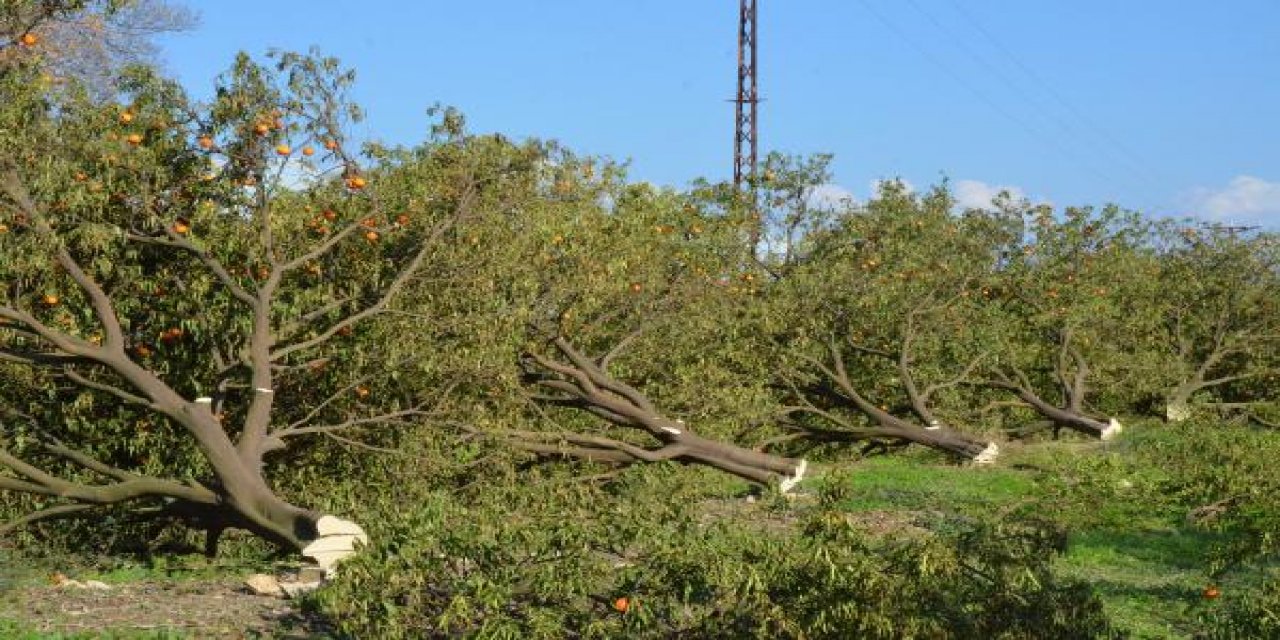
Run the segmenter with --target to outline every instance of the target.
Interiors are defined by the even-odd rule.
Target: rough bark
[[[856,351],[885,358],[894,362],[908,398],[911,413],[919,420],[920,424],[899,417],[879,407],[857,388],[848,372],[840,345],[833,339],[826,342],[830,364],[812,358],[804,357],[822,376],[822,383],[808,390],[791,383],[791,390],[800,403],[783,410],[791,419],[787,424],[794,432],[777,440],[809,439],[825,442],[853,442],[873,440],[898,440],[931,448],[982,464],[993,463],[1000,452],[997,444],[973,438],[945,424],[934,412],[929,403],[933,393],[960,383],[964,376],[977,365],[976,359],[957,379],[921,388],[913,375],[911,346],[913,335],[908,321],[900,349],[897,353],[871,349],[846,340],[847,345]],[[870,424],[855,424],[820,403],[831,404],[854,411],[863,416]],[[817,427],[796,418],[803,415],[828,424],[829,428]]]
[[[994,378],[986,383],[990,387],[1009,391],[1015,394],[1021,401],[1041,415],[1051,423],[1055,430],[1065,428],[1105,440],[1110,440],[1120,433],[1124,427],[1114,418],[1100,418],[1089,415],[1083,410],[1083,384],[1072,386],[1076,392],[1068,392],[1066,400],[1061,406],[1054,405],[1036,393],[1027,376],[1015,369],[1012,375],[998,370],[994,372]]]
[[[652,462],[666,460],[709,466],[762,485],[776,484],[785,493],[803,478],[807,468],[806,461],[781,457],[701,436],[680,420],[667,417],[639,390],[612,377],[607,371],[608,362],[617,352],[617,348],[599,359],[590,359],[561,336],[550,343],[565,361],[534,353],[527,353],[524,359],[527,381],[536,391],[531,398],[537,402],[572,407],[591,413],[612,424],[645,433],[660,444],[655,448],[647,448],[612,438],[572,433],[545,433],[525,431],[472,431],[479,435],[502,438],[516,447],[541,455],[573,457],[611,463]]]

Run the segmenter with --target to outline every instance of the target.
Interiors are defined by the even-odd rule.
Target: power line
[[[866,0],[859,0],[860,4],[876,19],[888,29],[902,42],[909,46],[984,103],[992,110],[1021,128],[1031,136],[1049,144],[1064,156],[1069,158],[1097,177],[1123,189],[1123,184],[1113,175],[1103,171],[1078,155],[1075,151],[1063,145],[1056,137],[1045,134],[1022,118],[1006,109],[981,90],[966,80],[962,75],[917,42]]]
[[[993,34],[967,9],[956,0],[949,0],[952,7],[993,47],[1036,84],[1055,102],[1098,138],[1105,142],[1148,178],[1158,178],[1151,171],[1148,164],[1121,141],[1099,125],[1080,110],[1032,67],[1026,63]]]

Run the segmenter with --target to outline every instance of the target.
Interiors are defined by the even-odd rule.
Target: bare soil
[[[228,639],[253,638],[333,638],[331,630],[321,619],[305,614],[292,601],[252,594],[239,579],[148,581],[111,584],[110,591],[52,586],[21,586],[7,593],[0,602],[0,618],[16,619],[24,627],[43,633],[81,634],[92,635],[107,633],[123,636],[171,633],[180,637]]]

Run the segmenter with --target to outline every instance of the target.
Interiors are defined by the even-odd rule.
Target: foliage
[[[1107,629],[1098,604],[1083,585],[1059,582],[1048,572],[1048,561],[1060,546],[1059,534],[1032,523],[954,523],[952,531],[920,539],[876,540],[859,531],[836,506],[843,500],[836,484],[813,507],[799,508],[783,503],[754,507],[694,488],[683,474],[654,468],[631,471],[605,489],[549,477],[532,487],[489,487],[462,498],[440,492],[423,498],[420,508],[395,519],[376,547],[345,567],[339,579],[316,596],[316,605],[350,634],[388,637],[455,636],[496,637],[904,637],[1096,637]]]

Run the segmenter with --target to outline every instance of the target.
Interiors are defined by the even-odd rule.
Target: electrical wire
[[[1126,186],[1114,175],[1099,168],[1077,152],[1065,145],[1055,136],[1047,134],[1023,118],[1007,109],[981,89],[967,80],[951,66],[911,37],[900,27],[872,5],[868,0],[858,0],[868,13],[887,28],[898,40],[907,45],[971,93],[993,111],[1018,126],[1033,138],[1054,148],[1065,157],[1069,158],[1082,168],[1102,180],[1122,189]]]

